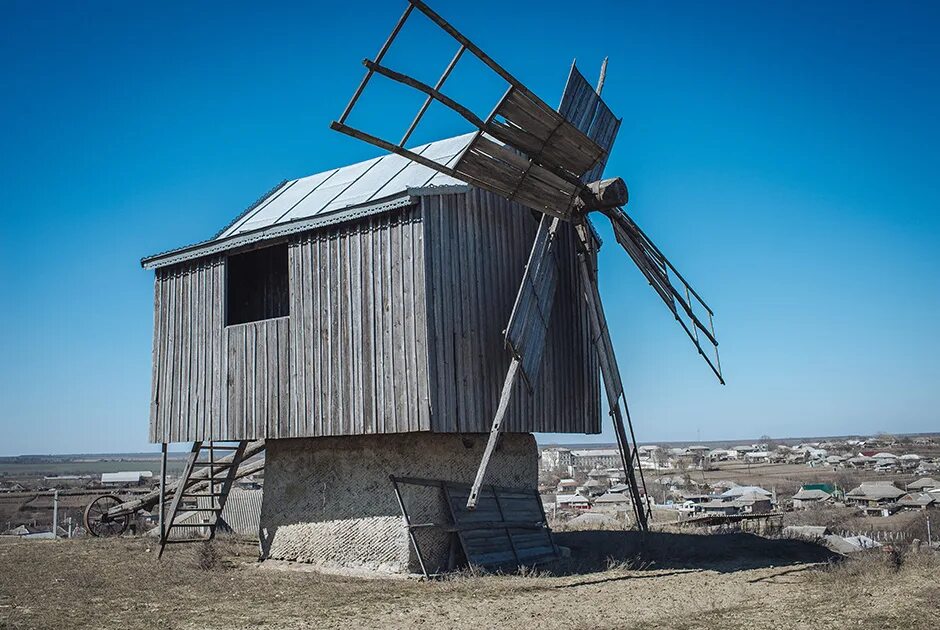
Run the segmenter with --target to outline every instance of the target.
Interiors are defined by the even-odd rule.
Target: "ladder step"
[[[195,508],[184,509],[183,512],[222,512],[217,508],[210,508],[195,507]]]
[[[216,523],[204,523],[200,524],[182,523],[173,523],[168,525],[168,529],[181,528],[198,528],[207,527],[211,528],[216,526]]]
[[[205,461],[199,461],[194,463],[194,467],[197,466],[203,466],[230,467],[236,464],[234,462],[221,462],[217,461],[213,462]]]
[[[220,493],[208,493],[202,494],[186,493],[181,496],[184,498],[198,498],[203,497],[207,498],[212,497],[223,497],[227,495]]]

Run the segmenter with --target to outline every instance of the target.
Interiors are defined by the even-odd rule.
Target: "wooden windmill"
[[[579,251],[577,263],[611,415],[638,522],[645,530],[648,511],[643,508],[642,483],[634,473],[635,439],[597,285],[596,252],[598,244],[590,222],[591,213],[601,213],[610,220],[617,240],[658,294],[722,384],[723,382],[710,308],[624,210],[629,194],[622,178],[600,179],[621,122],[600,98],[603,79],[595,89],[573,67],[565,95],[557,112],[421,0],[409,0],[408,6],[374,59],[363,60],[368,71],[346,108],[332,128],[460,180],[526,206],[543,214],[505,333],[505,342],[512,355],[485,451],[466,505],[469,510],[476,507],[489,462],[497,443],[511,397],[520,380],[529,387],[538,378],[561,265],[573,259],[557,256],[557,235],[565,222],[574,227]],[[434,86],[382,65],[383,59],[415,8],[457,42],[458,49]],[[346,122],[369,83],[377,74],[426,95],[424,103],[398,143],[350,127]],[[405,144],[434,100],[460,115],[478,130],[469,144],[454,160],[441,162],[405,148]],[[508,88],[485,120],[446,94],[445,84],[463,55],[470,53],[508,84]]]

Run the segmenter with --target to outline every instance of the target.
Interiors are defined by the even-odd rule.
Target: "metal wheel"
[[[93,500],[86,508],[84,514],[84,523],[88,532],[95,537],[105,537],[121,535],[128,528],[131,514],[125,513],[115,517],[108,517],[108,511],[124,502],[115,495],[102,495]]]

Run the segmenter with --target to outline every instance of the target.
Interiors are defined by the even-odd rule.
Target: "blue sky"
[[[458,4],[436,1],[439,10],[549,103],[557,103],[572,57],[590,78],[611,57],[605,99],[624,120],[607,172],[627,179],[632,214],[714,308],[728,386],[720,387],[602,223],[601,286],[639,437],[646,441],[940,430],[940,328],[935,315],[940,309],[940,158],[938,12],[935,3],[665,3],[593,2],[585,24],[574,28],[571,2],[541,1],[530,18],[531,3],[488,0]],[[276,182],[374,156],[374,149],[329,130],[361,77],[361,58],[373,55],[403,8],[402,2],[220,4],[50,3],[7,1],[0,10],[0,86],[2,222],[0,233],[0,454],[125,451],[147,449],[153,275],[139,268],[140,256],[207,238]],[[406,66],[435,58],[438,41],[417,45],[413,37],[394,57]],[[408,122],[383,113],[366,120],[396,138]],[[433,118],[425,138],[463,132],[466,127]],[[486,94],[486,86],[470,71],[460,87],[473,98]],[[408,109],[400,101],[387,101],[384,113]]]

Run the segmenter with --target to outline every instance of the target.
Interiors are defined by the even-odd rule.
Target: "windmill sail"
[[[365,60],[366,74],[340,118],[330,125],[333,129],[403,156],[438,171],[519,202],[533,209],[567,220],[573,218],[585,190],[582,175],[602,169],[607,157],[607,149],[584,132],[593,133],[597,140],[604,141],[616,134],[614,119],[598,97],[590,103],[590,116],[583,114],[571,119],[553,109],[484,52],[420,0],[409,0],[409,5],[375,58]],[[434,86],[383,65],[382,60],[415,8],[422,13],[459,44],[458,50]],[[346,121],[371,79],[377,74],[424,94],[425,100],[398,144],[348,125]],[[456,112],[477,129],[477,136],[452,166],[426,158],[406,149],[404,145],[428,109],[428,100],[434,100]],[[508,84],[508,88],[487,118],[483,120],[465,106],[446,95],[444,85],[456,65],[467,51]],[[581,99],[572,102],[573,111],[581,112]],[[583,131],[572,120],[584,126]]]
[[[601,179],[609,155],[620,127],[621,120],[617,118],[603,100],[595,87],[591,85],[573,63],[569,75],[558,110],[569,122],[601,147],[604,152],[603,157],[588,171],[581,176],[582,181],[591,182]]]
[[[675,317],[721,383],[724,384],[718,352],[718,342],[715,336],[712,319],[713,311],[640,228],[620,207],[606,212],[612,223],[616,239],[628,254]],[[702,336],[711,348],[707,353],[702,346]],[[707,326],[695,311],[704,311],[703,315],[708,321]]]

